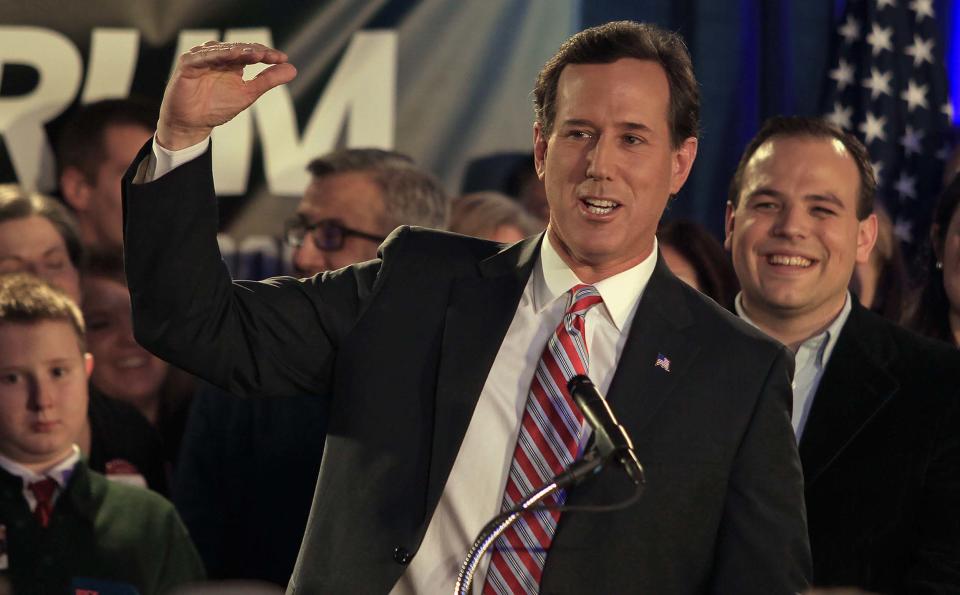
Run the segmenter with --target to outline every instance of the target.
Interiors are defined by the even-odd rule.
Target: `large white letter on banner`
[[[0,78],[4,64],[20,64],[30,66],[37,71],[39,80],[35,89],[27,95],[0,98],[0,131],[20,184],[29,189],[52,190],[54,181],[52,152],[46,140],[44,124],[58,115],[72,102],[79,88],[82,74],[82,60],[77,48],[63,35],[55,31],[33,27],[0,26]]]
[[[80,102],[84,104],[104,99],[125,98],[129,95],[138,57],[140,33],[134,29],[95,28],[92,33],[86,78]]]
[[[214,184],[218,195],[241,195],[247,191],[254,139],[251,110],[245,110],[226,123],[214,129],[212,136],[213,140],[213,154]],[[269,47],[273,46],[271,31],[265,28],[228,29],[223,41],[230,42],[251,42],[260,43]],[[267,67],[262,64],[250,65],[244,69],[244,78],[248,80]],[[199,45],[213,36],[192,45]]]
[[[215,187],[218,195],[239,195],[247,191],[253,140],[253,119],[262,145],[266,180],[271,194],[299,196],[310,180],[305,166],[314,158],[333,149],[345,120],[347,124],[347,146],[393,148],[396,102],[397,37],[394,31],[361,31],[354,34],[345,54],[315,108],[301,138],[299,134],[294,107],[287,86],[282,86],[272,90],[259,99],[250,110],[242,112],[229,122],[213,130],[213,159]],[[272,33],[266,28],[228,29],[222,39],[226,42],[254,42],[273,47]],[[178,45],[178,54],[217,36],[213,30],[182,31]],[[243,78],[250,79],[267,67],[263,63],[246,67]]]
[[[295,113],[288,90],[284,87],[274,88],[253,104],[257,130],[263,149],[265,173],[271,193],[278,195],[300,195],[309,182],[309,174],[305,169],[310,160],[333,149],[345,118],[347,122],[347,147],[374,147],[388,149],[393,147],[396,101],[397,37],[394,31],[360,31],[354,34],[345,54],[311,115],[302,137],[298,139]]]

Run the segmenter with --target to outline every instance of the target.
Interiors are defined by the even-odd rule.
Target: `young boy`
[[[201,561],[172,505],[160,496],[148,490],[112,482],[88,468],[75,444],[87,411],[87,381],[95,362],[85,350],[83,319],[75,304],[65,295],[32,276],[18,274],[0,276],[0,535],[6,535],[0,558],[0,577],[11,581],[14,593],[138,593],[142,595],[166,592],[177,585],[204,578]]]

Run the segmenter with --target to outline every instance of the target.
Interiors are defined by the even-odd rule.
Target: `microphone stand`
[[[475,572],[482,557],[493,543],[530,508],[557,491],[578,484],[589,475],[600,470],[605,461],[593,448],[583,458],[572,463],[568,469],[552,478],[546,485],[530,494],[519,505],[496,516],[482,529],[472,546],[460,569],[455,587],[455,595],[469,595]]]

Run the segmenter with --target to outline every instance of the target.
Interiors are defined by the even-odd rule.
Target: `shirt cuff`
[[[134,178],[134,183],[146,183],[153,182],[174,169],[202,155],[208,148],[210,144],[209,137],[194,145],[180,150],[171,150],[161,147],[154,136],[152,143],[152,152],[142,161]]]

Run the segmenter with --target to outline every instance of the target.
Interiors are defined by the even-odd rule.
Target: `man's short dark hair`
[[[815,139],[833,139],[841,142],[853,159],[858,170],[860,181],[860,185],[857,203],[857,218],[862,221],[873,212],[877,183],[868,150],[858,138],[822,118],[799,116],[776,116],[765,121],[760,130],[747,146],[731,181],[728,200],[733,207],[737,207],[747,165],[754,154],[764,143],[773,138],[786,138],[807,137]]]
[[[445,230],[449,214],[449,198],[435,177],[416,166],[413,160],[407,155],[392,151],[370,148],[337,150],[314,160],[308,164],[307,169],[314,177],[319,178],[336,174],[357,172],[368,173],[381,189],[384,197],[386,220],[382,222],[382,231],[387,233],[399,225],[415,225]]]
[[[85,351],[85,324],[79,307],[65,293],[33,275],[21,273],[0,274],[0,325],[11,323],[34,324],[45,321],[61,321],[70,323],[77,335],[81,351]]]
[[[83,250],[76,222],[65,206],[56,200],[40,193],[26,191],[17,184],[0,184],[0,223],[15,220],[36,216],[45,218],[52,224],[64,241],[70,260],[75,268],[80,268],[83,255]]]
[[[67,168],[74,168],[80,171],[90,184],[95,183],[99,165],[106,159],[105,132],[110,126],[139,126],[149,131],[155,131],[158,115],[158,108],[152,102],[132,97],[123,99],[110,99],[98,101],[81,107],[68,119],[59,135],[56,150],[57,171],[60,176]]]
[[[656,62],[664,69],[669,85],[670,96],[668,118],[672,145],[676,150],[687,138],[699,136],[699,90],[688,51],[684,42],[679,35],[650,24],[627,21],[617,21],[590,28],[578,33],[562,44],[557,52],[540,71],[534,90],[536,118],[546,138],[552,133],[555,121],[557,89],[561,73],[567,64],[609,64],[623,58],[632,58]]]

